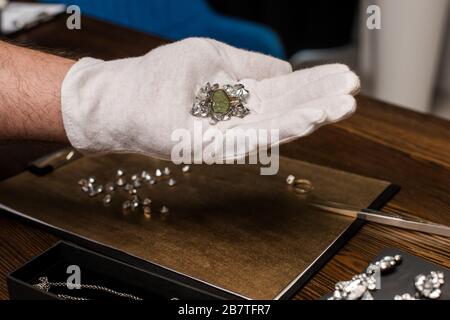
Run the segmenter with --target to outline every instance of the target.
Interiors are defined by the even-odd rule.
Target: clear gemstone
[[[105,185],[106,192],[111,193],[115,191],[115,187],[114,183],[110,182]]]
[[[119,177],[116,181],[116,185],[119,187],[123,187],[126,183],[126,179],[122,177]]]
[[[112,199],[112,196],[109,194],[107,194],[103,199],[103,203],[106,205],[111,203]]]
[[[186,165],[182,167],[182,172],[185,173],[189,172],[190,170],[190,166],[188,165]]]
[[[169,211],[168,207],[164,206],[162,206],[160,210],[161,213],[168,213]]]
[[[148,198],[147,198],[143,200],[143,203],[142,201],[143,206],[150,206],[152,202],[152,200]]]
[[[433,290],[428,294],[428,298],[431,299],[438,299],[441,295],[441,290],[439,289],[435,289]]]
[[[169,183],[167,184],[171,187],[176,185],[176,180],[172,178],[170,178],[167,183]]]
[[[138,179],[138,175],[137,174],[133,174],[135,175],[132,175],[131,179],[132,181],[136,181]]]
[[[96,178],[92,176],[88,178],[88,182],[92,184],[96,182]]]
[[[128,191],[130,195],[136,195],[137,194],[137,190],[133,188],[134,189],[132,189]]]
[[[350,282],[346,288],[346,289],[348,293],[346,300],[356,300],[362,297],[362,295],[366,292],[367,288],[365,284],[360,280],[355,280]]]
[[[124,191],[129,191],[135,188],[134,187],[132,184],[128,183],[127,183],[124,188],[126,190]]]
[[[140,205],[140,201],[139,197],[135,195],[135,196],[132,197],[131,204],[131,209],[133,210],[137,209]]]
[[[124,174],[124,170],[122,169],[118,169],[116,172],[116,176],[118,177],[122,177]]]
[[[125,211],[126,210],[130,208],[131,206],[131,201],[127,200],[123,202],[122,207]]]
[[[167,167],[165,167],[163,173],[163,174],[167,176],[171,174],[171,172],[169,168]]]
[[[293,185],[295,180],[295,176],[293,175],[289,175],[286,179],[286,183],[289,185]]]
[[[158,168],[155,172],[156,177],[161,177],[163,174],[161,170],[159,169]]]
[[[236,85],[234,89],[235,91],[235,96],[242,100],[243,101],[247,100],[249,96],[249,91],[247,90],[241,85],[241,87],[236,87]]]
[[[210,114],[211,107],[211,103],[205,103],[203,104],[202,105],[202,111],[200,115],[202,117],[208,117]]]
[[[210,83],[206,83],[203,87],[202,86],[198,92],[197,97],[199,100],[203,100],[208,98],[210,94],[211,90],[211,86]]]
[[[140,188],[142,184],[141,185],[141,180],[139,179],[135,179],[137,180],[133,181],[133,184],[134,188]]]
[[[241,104],[239,104],[233,108],[232,113],[235,116],[243,118],[244,117],[250,112],[249,109],[248,109]]]
[[[191,112],[194,116],[200,116],[202,114],[203,110],[201,102],[197,101],[196,101],[193,106]]]
[[[372,295],[369,291],[366,291],[361,298],[361,300],[374,300],[373,296]]]
[[[223,89],[228,95],[233,96],[234,96],[235,90],[233,86],[231,85],[225,85],[224,84]]]
[[[95,188],[93,184],[88,184],[88,193],[90,197],[93,197],[97,195]]]

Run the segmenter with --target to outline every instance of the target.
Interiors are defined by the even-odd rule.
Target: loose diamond
[[[143,200],[143,203],[142,201],[143,206],[150,206],[152,202],[152,200],[148,198],[147,198]]]
[[[141,205],[141,201],[140,201],[138,196],[133,196],[132,200],[131,201],[131,208],[132,210],[136,210]]]
[[[145,180],[147,180],[147,178],[151,175],[146,171],[145,170],[141,172],[141,178]]]
[[[140,188],[142,184],[141,183],[140,179],[137,179],[133,181],[133,184],[134,188]]]
[[[203,107],[201,102],[197,101],[196,101],[193,106],[191,112],[194,116],[198,116],[202,114],[203,110]]]
[[[160,212],[164,214],[164,213],[168,213],[169,211],[168,207],[164,206],[162,206],[160,210]]]
[[[103,203],[106,205],[110,204],[112,200],[112,196],[109,194],[107,194],[103,199]]]
[[[104,189],[103,185],[98,185],[95,189],[96,193],[100,194],[101,193],[102,193]]]
[[[295,180],[295,176],[291,175],[289,175],[286,180],[286,183],[289,185],[293,185]]]
[[[105,185],[106,192],[111,193],[115,191],[115,187],[114,183],[110,182]]]
[[[171,187],[176,185],[176,180],[172,178],[168,180],[167,184]]]
[[[165,167],[163,172],[165,176],[166,175],[167,176],[171,174],[171,172],[169,168],[167,167]]]
[[[190,170],[190,166],[188,165],[186,165],[182,167],[182,172],[185,173],[189,172]]]
[[[126,183],[126,179],[122,177],[119,177],[116,181],[116,185],[119,187],[123,187]]]
[[[161,177],[163,174],[161,170],[159,169],[158,168],[155,172],[156,177]]]
[[[118,177],[122,177],[124,174],[124,170],[122,169],[118,169],[116,172],[116,176]]]
[[[123,202],[122,207],[124,210],[130,209],[131,207],[131,201],[127,200]]]

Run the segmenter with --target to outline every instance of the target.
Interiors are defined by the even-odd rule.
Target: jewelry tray
[[[78,290],[74,289],[70,290],[66,287],[60,288],[51,288],[47,293],[33,286],[38,283],[40,277],[47,277],[50,282],[57,282],[66,283],[69,276],[67,268],[74,265],[79,267],[81,284],[85,284],[101,286],[123,293],[131,294],[141,299],[147,300],[194,299],[228,299],[234,297],[225,295],[221,291],[213,292],[208,287],[202,288],[197,284],[193,285],[186,279],[180,279],[178,275],[167,273],[162,273],[156,266],[150,270],[143,270],[119,261],[69,243],[61,241],[42,254],[38,256],[8,275],[7,280],[10,299],[19,300],[57,300],[62,299],[56,295],[61,294],[93,300],[120,300],[127,299],[100,291],[82,289]]]
[[[380,282],[380,289],[370,292],[375,300],[390,300],[394,299],[395,295],[400,295],[407,293],[414,295],[415,290],[414,285],[414,278],[420,274],[428,274],[432,271],[443,271],[446,282],[450,279],[450,270],[421,258],[415,256],[394,248],[385,248],[370,263],[374,263],[386,256],[393,256],[398,254],[402,256],[402,263],[392,271],[381,275]],[[446,283],[440,288],[442,293],[439,300],[450,300],[450,284]],[[332,292],[323,297],[322,299],[327,299],[332,296]]]
[[[166,162],[137,155],[117,154],[98,157],[82,157],[40,177],[28,171],[0,183],[0,209],[41,227],[85,248],[144,270],[153,270],[156,266],[159,271],[197,286],[206,286],[216,293],[219,289],[223,297],[235,297],[247,299],[287,299],[309,280],[363,224],[362,220],[332,214],[305,205],[304,198],[286,184],[286,177],[291,174],[311,181],[314,187],[313,194],[325,200],[343,203],[364,208],[379,209],[400,189],[389,182],[361,176],[296,160],[281,157],[279,174],[274,176],[261,176],[258,165],[195,165],[188,174],[181,173],[181,168]],[[76,181],[92,175],[104,183],[110,181],[119,167],[131,174],[144,170],[151,171],[168,166],[178,182],[174,188],[162,183],[143,188],[157,208],[165,205],[171,209],[168,215],[153,214],[151,219],[144,219],[142,214],[123,215],[121,206],[126,197],[118,195],[109,206],[105,207],[100,198],[91,198],[81,191]]]

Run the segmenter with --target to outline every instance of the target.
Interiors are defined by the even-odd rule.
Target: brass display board
[[[290,174],[311,180],[314,186],[314,193],[323,199],[366,207],[372,203],[391,183],[281,157],[279,174],[275,176],[260,176],[258,166],[240,165],[193,166],[190,173],[183,174],[180,167],[157,160],[137,155],[109,155],[95,158],[85,157],[68,164],[45,176],[39,177],[27,172],[0,183],[0,203],[2,207],[55,227],[200,280],[247,298],[258,299],[272,299],[282,297],[284,292],[307,270],[354,221],[350,218],[335,215],[305,206],[302,197],[285,183],[286,176]],[[91,198],[81,191],[77,183],[79,179],[93,175],[102,182],[110,181],[119,167],[129,174],[146,170],[150,172],[166,166],[170,167],[178,184],[172,188],[162,181],[152,186],[144,185],[138,192],[153,199],[154,212],[150,220],[138,211],[123,215],[121,206],[127,195],[123,191],[114,195],[112,205],[104,206],[100,197]],[[170,213],[163,215],[156,211],[163,204],[170,208]]]

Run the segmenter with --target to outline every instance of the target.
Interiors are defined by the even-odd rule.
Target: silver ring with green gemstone
[[[196,99],[192,107],[191,114],[196,117],[211,118],[210,124],[215,124],[220,121],[225,121],[230,120],[232,116],[243,118],[251,112],[245,105],[249,96],[249,91],[241,84],[230,85],[230,84],[225,85],[221,88],[219,84],[210,85],[209,82],[200,88],[196,96]]]

